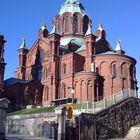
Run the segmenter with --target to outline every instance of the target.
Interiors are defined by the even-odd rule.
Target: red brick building
[[[84,8],[81,3],[77,0],[67,0],[61,7],[59,12],[54,19],[52,24],[53,28],[49,34],[45,23],[42,23],[41,27],[38,32],[38,38],[30,49],[27,48],[26,43],[24,38],[23,42],[18,51],[19,57],[19,62],[15,78],[9,79],[5,81],[5,85],[8,98],[11,98],[12,95],[15,100],[18,94],[19,98],[17,98],[17,103],[23,106],[29,104],[33,104],[37,105],[48,106],[56,104],[60,101],[64,101],[71,97],[77,98],[77,102],[81,102],[94,100],[96,101],[101,99],[126,90],[131,89],[137,91],[136,70],[135,66],[136,64],[136,60],[129,56],[125,55],[125,52],[122,50],[120,41],[117,42],[117,45],[115,50],[112,49],[109,43],[106,39],[106,33],[104,29],[102,24],[99,24],[95,35],[92,31],[92,23],[90,18],[86,13]],[[13,92],[13,90],[18,91],[17,95]],[[33,103],[38,99],[38,104]],[[27,94],[27,98],[23,97]],[[4,65],[1,62],[0,65]],[[22,98],[22,101],[18,99]]]

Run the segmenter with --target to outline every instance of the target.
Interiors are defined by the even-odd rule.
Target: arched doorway
[[[54,135],[54,130],[51,124],[46,121],[42,124],[42,137],[46,138],[53,139]]]

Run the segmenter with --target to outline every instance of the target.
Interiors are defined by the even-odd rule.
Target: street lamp
[[[72,87],[71,91],[72,97],[72,103],[74,103],[74,89]]]

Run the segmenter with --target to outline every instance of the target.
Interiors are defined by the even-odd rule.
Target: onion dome
[[[68,0],[63,4],[62,4],[61,8],[58,14],[61,15],[67,12],[69,12],[73,14],[77,12],[78,13],[83,14],[81,15],[85,15],[85,10],[81,3],[80,4],[79,0]]]

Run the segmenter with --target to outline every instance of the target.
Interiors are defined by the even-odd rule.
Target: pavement
[[[34,137],[26,135],[10,134],[7,134],[5,140],[51,140],[53,139],[49,139],[38,137]]]

